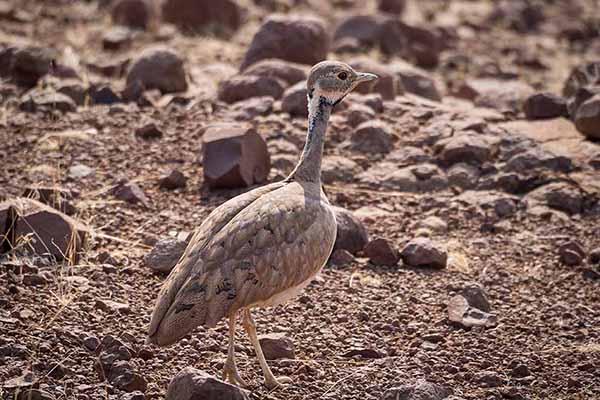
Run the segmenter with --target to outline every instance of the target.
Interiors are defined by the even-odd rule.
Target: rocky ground
[[[238,366],[251,385],[248,397],[257,399],[600,399],[600,142],[600,50],[599,13],[597,1],[362,1],[346,0],[164,1],[162,6],[149,1],[8,1],[0,1],[0,212],[0,276],[0,397],[7,399],[162,399],[172,378],[188,366],[220,378],[226,355],[226,325],[207,331],[202,329],[166,350],[145,345],[145,332],[158,290],[194,228],[220,203],[255,186],[283,178],[293,167],[303,146],[306,127],[306,74],[310,65],[325,58],[342,60],[381,76],[378,82],[347,98],[331,118],[323,168],[325,189],[338,214],[338,240],[329,264],[299,298],[284,306],[256,312],[259,333],[279,333],[265,340],[274,374],[291,376],[294,384],[271,392],[265,388],[252,347],[240,328],[237,339]],[[225,386],[234,399],[241,393]]]

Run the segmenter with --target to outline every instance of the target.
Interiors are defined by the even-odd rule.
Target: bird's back
[[[275,299],[288,297],[283,294],[305,284],[319,271],[329,256],[335,240],[336,226],[333,213],[320,189],[320,185],[294,182],[283,182],[262,187],[233,199],[214,210],[198,230],[178,264],[163,286],[153,314],[149,332],[150,340],[158,344],[171,344],[200,324],[211,328],[222,318],[235,310],[256,305],[266,305],[274,303]]]

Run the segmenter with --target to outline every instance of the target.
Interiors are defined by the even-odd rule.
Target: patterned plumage
[[[235,330],[235,318],[239,310],[244,314],[244,325],[255,348],[268,386],[273,387],[287,381],[273,376],[265,361],[257,339],[255,326],[250,313],[250,308],[277,305],[291,298],[310,282],[326,262],[332,250],[336,235],[336,222],[330,204],[321,188],[320,173],[325,131],[331,110],[340,100],[360,82],[375,79],[375,75],[357,73],[345,64],[337,62],[322,62],[313,67],[308,79],[309,107],[309,126],[305,148],[296,169],[283,181],[263,186],[231,199],[214,210],[197,230],[182,257],[162,287],[152,317],[148,333],[148,341],[161,345],[173,344],[197,326],[213,327],[224,317],[229,317],[230,331],[229,353],[224,374],[234,383],[246,386],[236,369],[233,352],[233,334]]]

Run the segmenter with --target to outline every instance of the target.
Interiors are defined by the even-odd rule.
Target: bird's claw
[[[285,376],[281,376],[281,377],[268,380],[265,383],[268,389],[272,390],[273,389],[287,386],[288,385],[293,383],[293,380],[289,377]]]
[[[223,380],[228,382],[234,385],[238,386],[242,388],[248,388],[248,384],[247,383],[239,374],[239,373],[235,367],[231,368],[231,367],[227,365],[224,367],[223,376]]]

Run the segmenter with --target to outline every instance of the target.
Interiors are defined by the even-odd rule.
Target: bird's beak
[[[359,84],[363,82],[367,82],[377,80],[378,78],[378,76],[374,74],[370,73],[357,73],[357,77],[355,81],[355,84]]]

